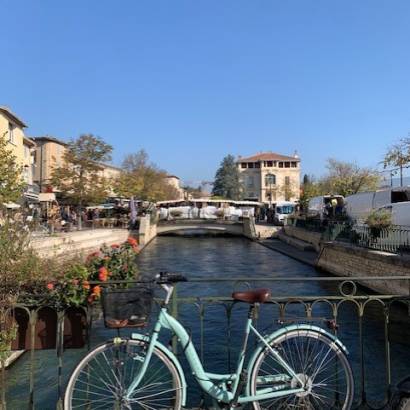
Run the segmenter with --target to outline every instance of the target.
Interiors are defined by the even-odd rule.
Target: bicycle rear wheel
[[[317,410],[338,409],[347,410],[351,408],[354,392],[354,382],[351,367],[343,350],[328,336],[313,330],[291,330],[271,341],[270,345],[278,351],[282,357],[295,372],[304,385],[305,391],[300,393],[265,400],[253,403],[254,409],[302,409]],[[259,390],[274,386],[273,382],[267,382],[274,376],[283,375],[285,371],[275,358],[270,350],[266,348],[258,356],[250,373],[250,389],[252,395],[257,395]],[[282,390],[299,388],[300,384],[296,378],[277,382]]]
[[[76,368],[71,376],[66,389],[64,404],[64,410],[103,410],[107,409],[124,410],[149,409],[181,409],[182,383],[177,370],[174,365],[161,350],[155,348],[152,355],[148,368],[140,383],[130,398],[126,398],[127,389],[140,371],[147,347],[147,342],[136,340],[123,340],[119,343],[110,342],[99,346],[85,356]]]

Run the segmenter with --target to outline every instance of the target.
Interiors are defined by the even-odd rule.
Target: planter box
[[[32,346],[32,337],[34,337],[33,343],[34,349],[55,349],[57,346],[57,332],[58,328],[57,319],[57,311],[49,307],[39,308],[37,319],[35,326],[34,335],[32,335],[32,329],[29,319],[29,312],[21,307],[14,310],[14,319],[18,326],[17,338],[12,342],[12,350],[29,350]],[[64,319],[64,331],[63,340],[64,348],[80,348],[84,346],[86,342],[87,332],[87,322],[85,314],[83,310],[75,307],[66,309]]]

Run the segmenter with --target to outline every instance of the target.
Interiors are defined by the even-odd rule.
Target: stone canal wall
[[[121,243],[126,241],[129,235],[129,231],[126,229],[97,229],[93,230],[75,231],[67,233],[60,233],[50,236],[35,238],[31,241],[31,245],[41,257],[56,257],[73,256],[77,254],[84,254],[98,249],[105,244],[108,246],[117,243]]]
[[[138,241],[140,246],[142,247],[146,246],[149,242],[157,236],[157,224],[155,223],[151,223],[151,219],[150,215],[146,215],[146,216],[140,218],[139,230],[138,235]]]
[[[364,281],[363,285],[383,294],[393,294],[408,295],[410,288],[410,258],[399,255],[367,249],[361,248],[347,244],[329,242],[331,243],[324,243],[318,259],[317,266],[322,269],[337,276],[349,276],[353,278],[361,276],[409,276],[409,280],[391,281],[382,280]]]
[[[308,243],[312,245],[318,253],[320,251],[321,241],[321,233],[309,231],[305,229],[292,226],[284,226],[284,231],[286,235]]]

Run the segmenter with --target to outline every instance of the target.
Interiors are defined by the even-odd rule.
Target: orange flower
[[[133,247],[132,245],[133,250],[136,252],[140,251],[139,250],[138,246],[134,245]]]
[[[127,240],[128,243],[132,246],[133,246],[133,247],[138,245],[138,241],[134,238],[133,237],[129,237]]]
[[[99,269],[98,279],[103,282],[107,281],[108,276],[108,272],[106,268],[105,269],[104,267]]]
[[[53,290],[54,288],[54,284],[52,283],[48,283],[46,286],[48,290]]]
[[[94,252],[90,254],[87,256],[87,260],[91,260],[92,259],[100,256],[100,252],[99,251],[95,251],[97,252]]]
[[[82,285],[84,289],[88,290],[89,288],[90,290],[90,285],[88,281],[84,281]]]
[[[97,285],[97,287],[96,285],[93,289],[93,293],[92,293],[95,297],[99,297],[101,293],[101,287]]]

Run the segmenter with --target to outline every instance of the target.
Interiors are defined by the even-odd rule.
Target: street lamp
[[[265,185],[268,185],[269,187],[269,208],[272,208],[272,185],[276,184],[276,179],[275,175],[271,174],[267,174],[265,178]]]

